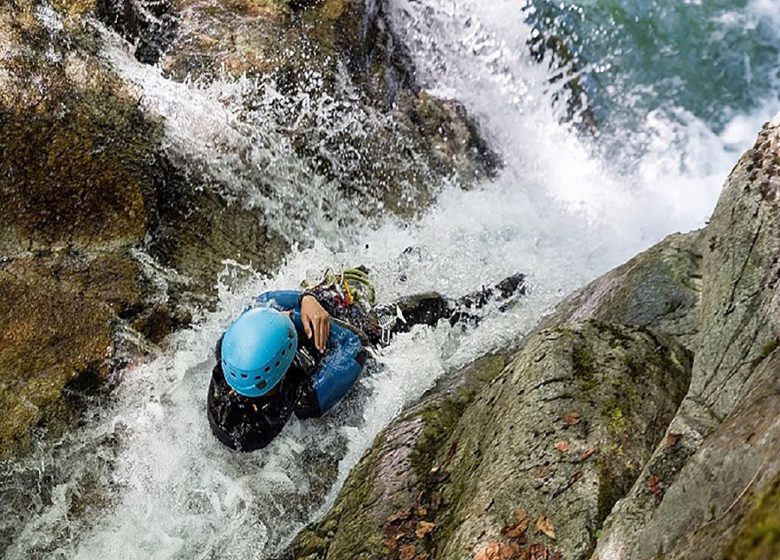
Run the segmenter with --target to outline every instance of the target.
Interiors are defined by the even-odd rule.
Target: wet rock
[[[590,321],[575,330],[542,331],[531,338],[506,367],[482,378],[493,380],[475,396],[435,397],[382,434],[381,442],[364,461],[376,461],[374,472],[360,481],[368,506],[336,516],[338,527],[324,558],[339,558],[351,547],[366,547],[366,558],[393,557],[393,545],[409,544],[438,558],[468,558],[492,539],[503,540],[501,529],[511,524],[513,512],[520,509],[552,519],[558,540],[529,535],[517,545],[543,544],[569,558],[581,557],[594,548],[596,531],[619,497],[628,491],[654,449],[687,390],[691,366],[689,353],[672,339],[660,339],[647,331]],[[422,538],[395,527],[394,516],[410,511],[415,524],[434,523],[437,531]],[[348,486],[344,489],[345,500],[353,500]],[[308,550],[303,545],[296,557],[304,557]],[[496,367],[490,360],[479,368]],[[388,529],[401,533],[384,536]],[[322,523],[324,528],[331,519],[331,514]]]
[[[338,558],[352,546],[363,558],[557,558],[599,560],[677,558],[773,558],[779,554],[776,512],[780,430],[777,420],[780,361],[780,241],[779,198],[780,119],[764,128],[754,148],[745,155],[731,173],[710,224],[702,231],[672,236],[570,296],[516,350],[509,348],[497,357],[505,364],[464,395],[441,384],[382,432],[347,481],[333,508],[322,521],[304,530],[289,549],[293,558]]]
[[[762,184],[778,186],[778,169],[770,164],[757,169],[757,163],[772,162],[780,151],[780,122],[764,127],[753,149],[733,168],[706,232],[706,249],[703,253],[699,336],[690,391],[668,431],[684,435],[684,455],[675,462],[664,465],[664,499],[656,503],[643,500],[640,489],[636,487],[618,507],[605,525],[605,533],[594,558],[654,558],[657,553],[669,553],[669,558],[687,557],[685,553],[704,541],[706,535],[728,520],[740,522],[730,514],[744,511],[730,505],[746,487],[752,497],[766,489],[778,472],[777,454],[768,450],[778,442],[777,422],[763,423],[776,404],[770,395],[776,394],[777,372],[776,342],[780,334],[780,229],[778,200],[760,188]],[[645,467],[648,472],[659,468],[657,454]],[[723,535],[702,551],[725,545]]]
[[[461,105],[453,101],[437,99],[423,92],[415,82],[413,64],[393,34],[382,2],[332,0],[291,4],[276,1],[238,0],[206,3],[201,0],[180,0],[176,5],[179,22],[179,37],[161,60],[162,67],[175,79],[209,82],[225,75],[234,78],[246,76],[259,83],[258,94],[245,100],[248,106],[272,97],[276,129],[287,134],[296,152],[317,174],[334,183],[368,215],[383,209],[407,215],[427,206],[443,180],[454,179],[465,186],[495,173],[501,164]],[[328,122],[343,123],[338,127],[328,126]]]
[[[30,428],[34,426],[44,427],[55,438],[81,411],[76,400],[68,400],[69,392],[94,391],[107,380],[111,367],[114,327],[117,313],[136,308],[140,304],[144,291],[142,277],[137,265],[130,257],[108,254],[91,258],[70,254],[55,254],[46,256],[29,256],[5,261],[0,266],[0,404],[6,412],[0,425],[0,454],[24,450],[30,444]]]
[[[542,326],[552,326],[562,324],[575,324],[589,319],[645,327],[672,335],[690,350],[695,350],[699,326],[699,310],[702,286],[702,254],[704,250],[705,233],[701,230],[685,234],[675,234],[576,292],[559,305],[555,312],[542,322]]]
[[[97,4],[86,2],[60,2],[53,8],[30,0],[0,7],[0,35],[4,51],[0,61],[0,277],[2,304],[0,351],[0,398],[9,413],[0,427],[0,454],[24,452],[36,426],[54,438],[77,418],[85,403],[72,395],[102,390],[111,372],[148,353],[173,330],[190,324],[193,312],[213,298],[216,276],[225,258],[266,270],[281,257],[272,247],[272,235],[258,225],[257,213],[232,206],[214,192],[196,188],[168,160],[162,148],[162,122],[142,112],[139,102],[99,56],[100,38],[79,14],[92,13]],[[179,271],[166,271],[168,263]]]
[[[580,77],[580,72],[574,56],[564,40],[559,36],[542,31],[537,27],[528,42],[529,51],[537,63],[545,64],[552,73],[549,79],[550,85],[558,85],[562,88],[551,97],[554,104],[565,103],[566,111],[566,120],[574,124],[579,130],[592,134],[597,132],[598,124],[594,114],[588,103],[587,92]]]
[[[211,188],[193,189],[192,183],[168,163],[160,160],[159,165],[165,179],[157,184],[155,213],[151,222],[145,248],[162,265],[177,271],[186,277],[188,283],[180,289],[192,292],[208,303],[215,296],[217,275],[225,268],[225,261],[230,260],[263,273],[270,273],[289,250],[287,242],[275,231],[268,226],[262,213],[255,208],[246,208],[240,202],[230,203],[222,194]]]
[[[145,234],[149,212],[145,195],[154,189],[148,167],[153,163],[152,148],[160,130],[138,110],[136,101],[123,92],[120,84],[94,58],[75,55],[68,59],[52,56],[52,60],[23,52],[3,62],[7,74],[0,114],[0,218],[3,225],[0,235],[0,248],[4,252],[53,247],[99,247],[138,244]],[[49,48],[57,48],[57,42],[50,41]]]
[[[177,26],[173,11],[173,2],[169,0],[97,0],[95,8],[95,12],[100,20],[119,33],[134,46],[134,56],[141,62],[148,64],[154,64],[158,62],[162,54],[174,40]]]

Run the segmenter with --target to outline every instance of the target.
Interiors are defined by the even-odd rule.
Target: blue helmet
[[[231,324],[224,336],[221,348],[221,365],[227,383],[239,394],[249,397],[259,397],[270,391],[279,383],[291,364],[297,351],[297,332],[293,323],[288,316],[272,308],[253,308],[246,311]]]

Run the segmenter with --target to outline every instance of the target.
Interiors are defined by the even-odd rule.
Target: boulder
[[[98,55],[101,40],[79,15],[95,9],[95,4],[63,1],[55,5],[61,12],[28,0],[0,7],[0,35],[4,51],[0,61],[0,292],[3,297],[0,345],[0,399],[10,412],[0,427],[0,454],[21,452],[28,448],[33,427],[55,437],[82,411],[83,401],[73,397],[77,392],[100,390],[115,370],[149,352],[173,330],[189,324],[192,304],[208,304],[214,298],[216,277],[225,258],[267,270],[282,257],[272,235],[258,226],[257,213],[230,205],[219,194],[197,189],[168,160],[163,149],[163,125],[140,108],[139,101]],[[160,269],[169,264],[180,271],[160,283]],[[147,254],[160,256],[156,263]]]
[[[595,558],[654,558],[659,552],[673,558],[704,557],[706,550],[724,551],[724,540],[738,527],[749,506],[771,487],[780,467],[776,451],[780,428],[776,421],[777,369],[776,352],[780,334],[780,120],[764,126],[754,147],[743,156],[732,171],[707,229],[702,264],[702,291],[699,319],[699,339],[693,368],[691,388],[668,431],[682,436],[680,456],[672,462],[657,454],[646,466],[638,484],[608,519]],[[648,501],[640,485],[651,476],[658,477],[663,499]],[[708,534],[728,526],[733,530],[720,532],[715,540],[706,542]],[[740,550],[748,556],[745,541]],[[775,542],[774,554],[780,552]]]
[[[402,44],[394,37],[383,3],[358,0],[329,0],[318,2],[279,2],[275,0],[223,0],[205,5],[199,0],[177,0],[172,7],[178,22],[176,38],[159,62],[172,78],[207,83],[226,76],[230,78],[248,77],[258,84],[256,95],[247,94],[244,102],[249,106],[265,103],[264,96],[275,99],[272,111],[275,129],[287,135],[298,156],[318,175],[335,184],[368,216],[386,209],[405,216],[426,208],[443,180],[454,180],[467,187],[476,180],[493,175],[501,164],[459,102],[438,99],[421,90],[415,79],[413,65]]]
[[[355,558],[515,560],[542,559],[776,558],[780,552],[777,514],[780,428],[777,418],[780,351],[780,118],[763,129],[756,144],[732,170],[710,224],[703,230],[669,238],[571,295],[524,340],[451,376],[385,429],[351,473],[334,505],[324,519],[300,532],[285,557],[310,559],[341,558],[350,550]]]
[[[106,382],[112,369],[115,330],[118,315],[131,313],[143,305],[144,281],[137,263],[127,255],[107,253],[87,258],[72,254],[22,257],[0,263],[0,368],[0,404],[5,412],[0,423],[0,455],[24,450],[30,445],[31,427],[43,428],[54,438],[81,412],[83,403],[74,394],[81,391],[93,391]]]

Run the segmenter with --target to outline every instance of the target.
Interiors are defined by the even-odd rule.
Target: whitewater
[[[656,92],[644,93],[657,103],[614,109],[615,105],[639,92],[608,78],[618,74],[614,51],[576,69],[586,84],[595,81],[592,103],[609,122],[609,132],[592,137],[565,120],[566,106],[551,101],[562,85],[549,79],[553,70],[532,60],[526,44],[533,31],[527,12],[511,1],[393,0],[387,4],[395,30],[412,55],[421,85],[436,96],[461,100],[504,163],[497,176],[467,191],[445,180],[434,205],[409,224],[398,218],[367,219],[329,182],[317,176],[296,157],[286,137],[263,126],[280,94],[265,83],[265,102],[248,111],[244,99],[259,86],[243,79],[205,84],[171,82],[156,68],[139,64],[119,38],[103,28],[106,59],[141,97],[145,109],[163,118],[171,157],[198,163],[231,191],[271,217],[294,248],[275,274],[262,277],[243,265],[227,261],[218,281],[218,309],[200,314],[191,328],[175,333],[151,359],[123,370],[113,397],[92,407],[83,427],[14,466],[13,478],[30,496],[33,506],[20,525],[6,558],[149,559],[269,558],[284,548],[301,528],[321,516],[333,502],[348,473],[384,426],[443,377],[483,354],[519,339],[562,297],[673,232],[702,227],[713,209],[725,177],[741,152],[752,144],[756,131],[780,109],[775,76],[768,76],[751,104],[729,105],[715,98],[705,101],[706,111]],[[322,420],[292,421],[267,449],[242,455],[223,448],[210,434],[205,413],[205,395],[214,361],[213,346],[221,333],[251,297],[266,290],[294,287],[323,268],[368,265],[382,300],[430,289],[457,296],[521,271],[529,277],[529,294],[506,314],[491,310],[479,327],[465,332],[448,327],[417,328],[375,355],[377,363],[333,414]],[[725,35],[739,28],[754,32],[780,14],[780,0],[761,0],[711,13],[713,29]],[[346,125],[358,130],[366,119],[382,119],[355,107]],[[747,53],[742,68],[758,84],[757,74],[769,70],[751,64]],[[320,202],[336,200],[341,213],[336,224]],[[174,273],[149,263],[150,270],[162,284]],[[328,119],[328,106],[313,99],[307,108]],[[259,168],[272,188],[256,187]],[[287,219],[304,213],[306,221]]]

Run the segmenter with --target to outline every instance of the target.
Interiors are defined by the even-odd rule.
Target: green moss
[[[728,547],[724,556],[725,560],[774,560],[780,557],[780,475],[777,475],[767,491],[756,500],[751,510],[742,522],[739,532]]]
[[[629,426],[629,420],[621,409],[615,406],[607,415],[608,420],[607,423],[607,430],[611,435],[616,436],[624,434]]]
[[[573,360],[573,371],[574,375],[579,381],[581,389],[586,393],[590,393],[597,388],[597,383],[595,377],[595,373],[594,360],[590,346],[584,340],[577,340],[574,345],[572,358]]]
[[[348,478],[335,505],[321,522],[305,529],[297,536],[291,547],[294,558],[380,558],[386,554],[385,537],[363,505],[375,502],[375,493],[374,482],[377,478],[377,469],[380,456],[379,452],[384,444],[384,438],[380,435],[375,442],[370,454],[356,466]]]
[[[597,512],[596,525],[600,526],[608,516],[615,504],[623,495],[622,488],[616,482],[612,470],[609,466],[608,460],[601,458],[597,464],[597,471],[599,480],[597,502]]]
[[[427,485],[431,478],[431,470],[435,465],[445,443],[453,431],[470,399],[466,398],[448,398],[438,404],[427,408],[420,414],[425,423],[425,428],[418,439],[410,456],[412,465],[418,480]]]
[[[766,358],[780,346],[780,338],[775,338],[769,341],[768,341],[763,345],[759,359],[763,360]]]

